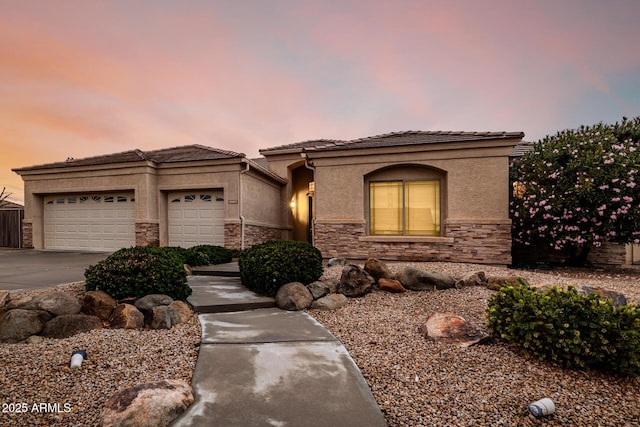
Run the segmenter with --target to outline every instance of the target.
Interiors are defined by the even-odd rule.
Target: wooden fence
[[[0,208],[0,247],[5,247],[18,248],[22,247],[22,229],[21,225],[24,217],[24,209],[11,209],[1,210]]]

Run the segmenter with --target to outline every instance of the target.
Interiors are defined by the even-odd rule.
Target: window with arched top
[[[440,236],[442,231],[443,203],[443,196],[446,173],[437,169],[414,165],[400,165],[375,171],[365,177],[368,230],[370,235],[423,236]]]

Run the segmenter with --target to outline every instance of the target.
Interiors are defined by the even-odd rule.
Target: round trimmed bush
[[[267,296],[274,296],[282,285],[292,282],[300,282],[306,285],[320,278],[323,272],[322,255],[318,249],[308,243],[293,241],[270,241],[244,250],[240,254],[238,262],[243,284],[255,292]]]
[[[188,284],[182,260],[175,250],[166,250],[166,248],[150,247],[142,247],[138,246],[119,250],[95,265],[90,266],[85,272],[87,290],[102,290],[116,299],[131,297],[137,298],[150,294],[165,294],[177,300],[184,300],[190,295],[192,291]]]

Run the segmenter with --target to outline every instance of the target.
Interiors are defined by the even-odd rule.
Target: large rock
[[[321,298],[331,293],[329,286],[323,282],[316,281],[306,286],[312,294],[314,300]]]
[[[118,304],[114,310],[109,320],[110,325],[112,328],[131,329],[136,329],[144,327],[144,316],[135,306],[128,304]]]
[[[113,311],[117,305],[117,301],[104,291],[97,290],[95,291],[90,291],[85,293],[82,299],[82,312],[86,314],[96,316],[105,321],[109,319]]]
[[[327,264],[328,267],[338,266],[342,266],[346,265],[347,261],[346,258],[330,258]]]
[[[399,280],[406,289],[417,291],[428,291],[449,289],[455,287],[455,280],[452,276],[445,274],[428,272],[412,267],[406,267],[397,275],[396,279]]]
[[[366,261],[364,266],[364,270],[372,276],[376,282],[383,278],[387,279],[391,279],[393,276],[391,272],[385,263],[375,258],[371,258]]]
[[[167,426],[190,406],[194,401],[193,391],[189,384],[181,380],[162,380],[138,385],[119,391],[107,400],[103,407],[101,415],[101,427],[134,427]]]
[[[34,298],[26,294],[19,294],[14,296],[9,296],[9,298],[5,305],[5,309],[10,310],[18,308],[22,308],[22,307],[30,302]]]
[[[400,281],[394,279],[380,278],[378,281],[378,286],[380,290],[393,293],[401,293],[406,292],[406,288],[404,288]]]
[[[627,305],[627,300],[624,294],[615,291],[609,290],[599,287],[593,287],[585,285],[581,288],[583,293],[587,294],[594,293],[598,294],[601,298],[608,299],[612,300],[614,307],[617,307]]]
[[[45,324],[52,316],[46,311],[38,310],[12,309],[0,316],[0,342],[15,343],[25,340],[30,336],[41,332]]]
[[[168,310],[171,321],[171,325],[174,325],[183,323],[187,323],[190,319],[192,315],[192,311],[189,305],[182,301],[174,301],[168,306]]]
[[[158,305],[160,306],[155,306],[146,311],[144,315],[145,319],[145,324],[151,329],[170,329],[172,325],[169,309],[168,305]]]
[[[321,298],[312,302],[311,307],[313,309],[323,310],[328,311],[335,310],[344,306],[348,304],[348,298],[342,294],[334,293]]]
[[[42,331],[41,335],[52,338],[66,338],[79,333],[87,332],[94,329],[99,329],[103,326],[100,318],[96,316],[84,314],[71,314],[67,315],[61,315],[53,318],[46,323]]]
[[[281,286],[277,292],[275,298],[276,305],[283,310],[295,311],[304,309],[310,306],[313,300],[313,296],[311,292],[304,284],[297,282],[293,282]]]
[[[1,309],[6,305],[9,300],[10,292],[5,290],[0,290],[0,309]]]
[[[46,311],[55,316],[63,315],[76,314],[80,313],[82,306],[78,299],[64,292],[58,291],[51,291],[36,296],[28,302],[20,307],[20,308],[32,310],[41,310]]]
[[[455,283],[455,287],[459,289],[464,287],[473,286],[479,286],[486,285],[487,281],[486,275],[484,271],[474,272],[468,273],[456,279]]]
[[[149,310],[153,307],[162,305],[167,306],[175,300],[169,296],[161,294],[150,294],[136,300],[134,305],[138,309],[143,312]]]
[[[351,264],[344,267],[336,291],[348,297],[359,297],[371,292],[374,281],[373,277],[363,269],[356,265]]]
[[[485,341],[489,336],[483,332],[478,327],[471,324],[461,317],[452,313],[443,313],[438,312],[430,314],[425,324],[420,326],[419,331],[426,338],[444,342],[462,347],[467,347]]]

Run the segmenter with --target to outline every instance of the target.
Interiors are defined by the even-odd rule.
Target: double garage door
[[[135,245],[135,201],[133,193],[103,193],[98,194],[63,195],[47,196],[44,201],[44,233],[46,249],[97,251],[114,251],[124,247],[129,247]]]
[[[96,251],[112,251],[135,245],[135,199],[132,193],[108,193],[46,196],[44,202],[44,218],[45,249]],[[222,190],[174,192],[168,194],[168,246],[176,246],[189,247],[201,244],[224,245],[224,202]]]

